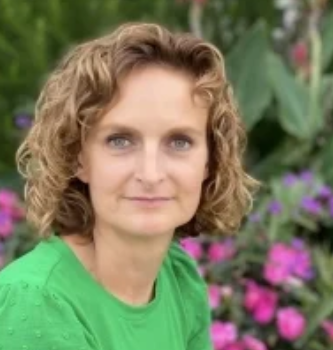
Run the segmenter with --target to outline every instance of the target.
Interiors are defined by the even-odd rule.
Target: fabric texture
[[[198,272],[196,264],[176,243],[172,244],[160,270],[156,283],[154,299],[148,305],[136,307],[124,303],[105,290],[86,270],[66,243],[56,235],[38,244],[35,249],[10,264],[0,272],[0,350],[163,350],[212,350],[209,332],[210,314],[205,283]]]

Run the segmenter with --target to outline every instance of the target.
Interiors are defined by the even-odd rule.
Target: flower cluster
[[[292,350],[298,348],[315,349],[331,347],[333,343],[333,309],[324,313],[325,305],[318,306],[327,293],[333,292],[333,280],[328,276],[326,282],[322,279],[333,266],[327,266],[323,261],[331,261],[329,253],[314,246],[311,233],[316,232],[318,225],[331,227],[333,223],[333,191],[309,170],[298,173],[288,173],[284,177],[272,182],[271,191],[262,197],[255,210],[236,237],[230,238],[187,238],[181,241],[184,250],[198,262],[198,268],[208,285],[208,294],[213,320],[211,327],[211,336],[215,350],[260,350],[280,348]],[[313,315],[321,307],[321,314]],[[316,319],[316,324],[310,323],[311,318]]]
[[[243,335],[241,338],[239,338],[238,331],[235,325],[230,322],[226,322],[216,321],[212,323],[211,330],[211,336],[214,346],[215,350],[266,350],[267,348],[265,344],[261,341],[255,337],[250,334]]]
[[[298,278],[305,280],[310,280],[313,276],[313,271],[309,251],[305,248],[303,240],[298,239],[294,239],[290,245],[283,243],[276,243],[270,247],[267,260],[264,269],[264,276],[267,281],[272,284],[275,285],[283,284]]]

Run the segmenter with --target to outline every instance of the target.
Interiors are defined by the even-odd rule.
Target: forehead
[[[196,124],[198,128],[206,125],[207,107],[198,96],[193,95],[194,79],[186,73],[165,67],[154,66],[134,71],[128,75],[120,82],[117,97],[110,106],[110,108],[98,122],[98,127],[102,127],[111,123],[128,123],[132,125],[142,126],[146,128],[155,126],[164,127],[172,126],[176,124]]]

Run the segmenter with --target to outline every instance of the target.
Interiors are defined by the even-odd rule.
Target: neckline
[[[161,292],[163,281],[162,275],[163,273],[163,263],[162,265],[155,283],[155,294],[153,300],[147,304],[138,306],[131,305],[121,300],[103,287],[89,272],[84,266],[67,243],[58,236],[52,234],[52,236],[44,240],[44,244],[49,244],[61,254],[61,256],[66,258],[70,264],[70,266],[80,278],[83,290],[89,288],[92,293],[98,295],[114,308],[118,309],[118,315],[123,318],[139,321],[143,319],[156,308],[160,301],[161,297]]]

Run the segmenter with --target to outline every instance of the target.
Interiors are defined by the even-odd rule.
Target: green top
[[[0,350],[171,350],[212,350],[209,333],[210,315],[205,285],[197,270],[196,264],[176,243],[172,243],[160,270],[156,283],[156,291],[154,299],[147,305],[138,307],[127,305],[105,290],[88,272],[65,242],[55,236],[38,244],[34,250],[10,264],[0,272]]]

